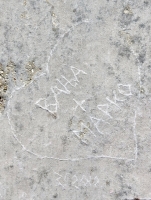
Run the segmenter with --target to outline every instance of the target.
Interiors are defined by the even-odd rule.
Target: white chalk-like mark
[[[63,83],[58,79],[55,79],[61,84],[59,85],[63,86],[64,90],[61,89],[56,86],[57,89],[61,92],[66,94],[70,94],[71,92],[68,90],[67,85],[69,85],[69,83],[72,87],[76,87],[79,82],[78,78],[77,77],[80,73],[85,74],[87,73],[82,70],[78,69],[75,67],[71,66],[70,68],[74,76],[74,79],[68,80],[65,76],[61,75],[61,77],[67,82]],[[72,83],[73,81],[74,83],[75,84]]]
[[[79,134],[84,132],[84,129],[87,129],[95,138],[96,136],[90,128],[88,127],[83,123],[81,123],[81,125],[80,130],[75,130],[72,132],[77,133],[78,133],[79,136]]]
[[[58,27],[59,23],[57,16],[53,14],[52,17],[52,23],[54,27],[55,25],[55,28]]]
[[[78,78],[76,77],[81,73],[85,75],[88,74],[82,70],[78,69],[75,67],[71,66],[71,70],[73,73],[75,80],[73,80],[79,82]]]
[[[45,109],[46,109],[46,99],[45,98],[41,98],[34,103],[40,107],[40,108]]]
[[[42,160],[45,159],[50,159],[58,161],[68,161],[75,162],[85,160],[100,159],[105,159],[118,160],[122,160],[127,162],[128,161],[135,161],[135,159],[134,158],[118,157],[114,157],[105,155],[95,156],[89,155],[91,156],[86,156],[82,158],[74,157],[76,158],[62,158],[50,156],[42,156],[29,150],[25,148],[24,149],[25,151],[34,156],[38,159]]]
[[[99,186],[99,182],[100,182],[98,177],[96,176],[95,175],[94,181],[94,185],[96,188],[98,184]]]
[[[25,86],[25,84],[24,84],[20,87],[15,87],[13,91],[12,91],[9,99],[7,105],[7,111],[6,115],[7,113],[8,122],[10,126],[12,133],[13,136],[20,145],[21,146],[23,151],[25,151],[37,157],[38,158],[40,158],[39,155],[27,149],[26,148],[21,142],[18,138],[15,132],[15,129],[12,124],[10,114],[11,109],[10,108],[10,102],[13,97],[13,94],[18,91],[24,88]]]
[[[121,109],[121,108],[117,103],[117,99],[115,93],[114,94],[114,100],[110,100],[109,96],[108,98],[107,96],[106,99],[110,104],[114,105],[118,108]]]
[[[62,93],[69,94],[71,93],[67,88],[66,86],[70,83],[69,82],[68,80],[64,85],[59,79],[55,79],[61,84],[59,85],[63,86],[64,90],[61,89],[56,86],[58,90],[62,92]]]
[[[16,140],[21,146],[24,150],[26,149],[24,145],[20,142],[15,133],[15,129],[12,124],[11,122],[10,111],[11,110],[10,107],[10,102],[13,96],[13,95],[15,92],[20,90],[25,87],[25,84],[24,84],[20,87],[18,87],[14,88],[14,89],[11,93],[10,97],[7,104],[7,114],[6,112],[8,120],[13,136]]]
[[[129,161],[134,161],[137,159],[122,157],[114,157],[105,155],[95,156],[87,156],[83,158],[61,158],[50,156],[42,156],[38,154],[33,152],[26,148],[25,147],[18,138],[15,133],[15,130],[11,122],[10,113],[11,109],[10,108],[10,102],[12,98],[14,93],[20,90],[26,86],[24,84],[23,86],[16,88],[13,90],[10,96],[7,107],[8,108],[7,111],[7,115],[8,119],[12,132],[12,133],[14,137],[20,145],[21,146],[23,150],[39,159],[43,160],[44,159],[49,159],[61,161],[70,161],[75,162],[80,160],[95,159],[108,159]],[[56,94],[55,91],[54,94]],[[137,141],[137,137],[136,140]],[[135,143],[137,144],[137,142]],[[57,98],[57,95],[56,96]]]
[[[52,145],[52,144],[51,140],[50,142],[44,144],[44,147],[48,147],[48,146]]]
[[[118,86],[118,90],[120,94],[127,96],[131,96],[132,94],[131,90],[131,86],[132,85],[128,84],[127,85],[121,84],[116,85]]]
[[[36,105],[45,110],[48,111],[48,112],[53,114],[57,112],[57,103],[51,104],[47,104],[47,99],[43,98],[41,98],[35,102],[35,106]],[[56,108],[53,110],[49,109],[52,107]]]
[[[57,102],[58,102],[57,97],[58,96],[64,92],[56,86],[52,86],[51,88],[51,92],[52,91]]]
[[[137,69],[139,84],[140,89],[139,92],[139,97],[140,99],[140,95],[141,91],[140,91],[142,87],[142,83],[141,76],[142,66],[139,64]],[[133,49],[131,49],[131,51],[135,57],[138,63],[141,63],[140,62],[138,58],[138,55],[135,53]]]
[[[133,158],[117,157],[104,155],[99,155],[101,156],[87,156],[87,160],[88,158],[91,159],[92,158],[96,159],[103,158],[108,159],[112,159],[115,160],[113,159],[118,160],[124,160],[131,161],[135,161],[135,159]]]
[[[49,72],[49,67],[48,62],[49,64],[50,59],[53,55],[54,52],[57,48],[60,42],[60,40],[61,42],[63,38],[69,33],[74,30],[74,28],[84,23],[90,23],[90,21],[88,20],[84,20],[75,24],[66,31],[61,35],[60,36],[57,41],[56,43],[50,51],[47,61],[46,67],[46,71],[49,76],[50,70]]]
[[[121,102],[123,102],[127,100],[128,99],[121,99],[117,98],[116,92],[114,90],[113,92],[115,101],[118,102],[116,101]]]
[[[92,132],[94,131],[91,131],[91,129],[87,127],[84,123],[81,123],[81,125],[80,130],[74,130],[72,131],[79,140],[83,143],[87,145],[89,144],[88,140],[86,139],[84,139],[85,130],[83,129],[87,129],[91,134],[92,135],[95,137],[97,136]]]
[[[66,173],[64,177],[64,182],[67,182],[68,181],[68,177],[70,177],[70,173]]]
[[[54,88],[52,87],[51,86],[51,90],[54,96],[56,107],[56,113],[59,107],[59,104],[57,96],[61,93],[60,92],[58,93],[55,92],[55,86]]]
[[[86,187],[88,183],[91,187],[91,177],[90,175],[90,179],[89,181],[85,175],[82,175],[82,177],[80,181],[82,184],[83,185]]]
[[[99,124],[101,120],[97,118],[91,117],[90,118],[91,120],[97,130],[100,134],[104,134],[101,132],[100,131],[98,127]]]
[[[78,85],[76,81],[76,80],[73,79],[69,80],[64,76],[62,74],[61,77],[67,81],[71,86],[76,87]],[[72,83],[73,81],[74,83],[75,84]]]
[[[76,185],[74,184],[78,183],[78,179],[76,175],[75,174],[72,178],[76,179],[72,182],[72,186],[73,186],[77,189],[78,189],[80,188]]]
[[[59,176],[56,180],[57,181],[57,185],[55,186],[61,186],[64,190],[66,185],[64,185],[59,181],[64,177],[58,173],[55,172],[56,175]]]
[[[15,138],[19,143],[22,147],[23,149],[24,150],[29,153],[33,155],[34,156],[35,156],[39,159],[51,159],[63,161],[75,161],[88,159],[92,159],[105,158],[109,159],[122,160],[126,160],[133,161],[134,159],[123,158],[119,157],[113,157],[102,155],[98,157],[94,156],[89,156],[85,158],[71,158],[73,159],[69,158],[61,159],[56,157],[42,156],[39,155],[25,148],[23,144],[22,146],[22,144],[18,139],[15,133],[15,130],[12,125],[12,132]],[[9,111],[7,112],[10,112],[10,108]],[[32,80],[31,84],[33,82]],[[12,92],[11,96],[13,94]],[[8,119],[9,121],[9,116]],[[43,74],[45,74],[44,72]],[[11,119],[10,120],[11,122]]]
[[[85,74],[87,74],[82,70],[78,69],[72,66],[71,67],[71,71],[72,71],[74,75],[74,79],[69,80],[68,81],[66,77],[62,75],[62,78],[67,82],[63,83],[58,79],[56,79],[60,84],[63,88],[63,89],[58,88],[58,86],[53,86],[52,85],[51,90],[54,96],[55,102],[56,103],[50,104],[47,103],[47,99],[45,98],[41,98],[35,102],[35,105],[37,105],[41,108],[53,114],[56,113],[57,113],[59,107],[58,96],[63,93],[68,94],[72,93],[68,90],[67,85],[69,84],[74,87],[76,86],[79,81],[77,77],[80,73]],[[76,83],[73,86],[72,82]],[[81,109],[84,110],[84,109],[81,105]],[[52,110],[52,107],[54,107],[54,110]]]
[[[77,77],[80,73],[85,74],[87,74],[82,70],[80,70],[74,67],[71,67],[71,69],[74,75],[74,79],[69,80],[68,81],[66,77],[62,75],[61,77],[67,82],[63,83],[58,79],[56,79],[60,84],[63,88],[63,89],[58,88],[58,86],[56,85],[51,87],[51,90],[54,96],[55,101],[56,102],[52,104],[48,103],[50,104],[46,103],[48,102],[46,98],[41,98],[35,102],[35,105],[37,105],[41,108],[53,114],[56,113],[57,113],[59,107],[58,96],[63,93],[68,94],[72,93],[68,90],[67,85],[69,84],[74,87],[76,87],[77,83],[78,82],[79,82]],[[73,81],[76,84],[72,84]],[[52,108],[52,107],[54,107],[53,111]],[[82,105],[81,108],[83,109]]]
[[[75,112],[78,107],[80,107],[85,113],[86,111],[82,105],[85,103],[85,100],[83,100],[80,102],[81,101],[76,101],[74,98],[73,101],[77,104],[75,108],[74,107]]]
[[[83,143],[87,145],[88,145],[88,144],[87,140],[82,139],[83,136],[81,131],[72,130],[74,131],[72,131],[75,135],[75,137],[76,135],[78,139]]]
[[[91,120],[98,132],[103,135],[104,133],[100,131],[98,127],[101,121],[102,122],[108,124],[110,124],[102,119],[93,117],[90,117]]]
[[[15,87],[12,91],[10,95],[10,97],[7,103],[7,109],[6,113],[8,120],[8,122],[10,126],[11,131],[13,136],[20,145],[22,148],[22,150],[27,152],[38,158],[40,158],[39,155],[27,149],[18,138],[15,132],[16,132],[16,131],[12,124],[10,113],[11,112],[10,103],[12,99],[14,94],[19,91],[20,91],[27,86],[26,85],[25,83],[19,87]],[[42,76],[46,75],[46,73],[42,73],[37,76],[34,76],[33,80],[27,85],[30,85],[36,80]]]
[[[111,118],[113,118],[109,113],[108,111],[109,107],[109,105],[107,104],[101,104],[97,105],[97,108],[103,112],[104,113]]]
[[[49,74],[49,66],[47,62],[45,65],[45,68],[46,74]]]

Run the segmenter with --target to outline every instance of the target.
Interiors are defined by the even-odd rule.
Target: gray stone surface
[[[151,35],[151,1],[147,0],[26,0],[0,0],[0,134],[1,138],[0,143],[0,200],[100,200],[128,200],[138,199],[151,200]]]

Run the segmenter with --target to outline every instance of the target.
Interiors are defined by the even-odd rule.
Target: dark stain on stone
[[[15,108],[19,113],[21,110],[21,105],[18,101],[15,106]]]
[[[141,18],[139,17],[138,17],[133,20],[135,22],[136,22]]]
[[[34,1],[30,1],[30,4],[35,11],[37,8],[36,2]]]
[[[144,88],[141,87],[140,90],[140,91],[143,95],[145,92]]]
[[[48,171],[46,171],[45,169],[43,170],[40,172],[39,171],[38,179],[39,179],[38,183],[40,183],[45,179],[46,179],[48,175]]]
[[[110,186],[110,181],[106,181],[106,185],[109,186]]]
[[[66,135],[62,135],[64,136],[61,136],[62,144],[65,145],[67,144],[67,139],[68,139]]]
[[[131,41],[133,44],[140,43],[142,40],[143,39],[139,36],[133,36]]]
[[[133,20],[132,19],[133,15],[131,10],[129,6],[127,6],[123,9],[122,14],[120,21],[122,25],[129,25]]]
[[[77,19],[77,23],[78,22],[82,21],[82,17],[78,17]]]
[[[125,46],[122,46],[119,50],[119,55],[123,57],[125,56],[126,58],[127,56],[128,60],[131,54],[131,52],[129,48]]]
[[[145,28],[145,24],[141,24],[140,23],[139,28]]]
[[[58,196],[57,192],[56,194],[53,195],[53,198],[57,198]]]
[[[97,167],[92,167],[91,166],[90,171],[93,172],[97,171]]]
[[[40,126],[39,130],[40,128],[40,132],[43,132],[44,131],[44,127],[42,126]]]
[[[144,1],[144,5],[147,6],[148,6],[149,2],[148,1]]]
[[[78,8],[74,8],[73,11],[74,15],[73,18],[73,22],[78,22],[83,21],[81,20],[86,18],[85,12],[87,12],[87,11],[85,8],[83,11],[83,8],[77,7]]]
[[[103,20],[103,18],[99,16],[97,16],[98,21],[99,20]]]
[[[52,27],[52,29],[56,38],[60,37],[59,36],[59,31],[60,31],[58,27]]]
[[[53,119],[57,119],[57,113],[51,113],[48,111],[49,112],[48,117],[50,117],[50,115]]]
[[[109,75],[114,75],[115,74],[112,66],[108,66],[108,70],[107,71]]]
[[[16,122],[15,125],[15,129],[18,131],[22,131],[24,127],[23,124],[22,124],[18,122]]]
[[[97,152],[98,151],[94,149],[93,151],[92,149],[92,153],[96,154]]]
[[[145,52],[141,53],[140,52],[138,59],[140,63],[144,63],[145,62],[145,58],[146,54]]]

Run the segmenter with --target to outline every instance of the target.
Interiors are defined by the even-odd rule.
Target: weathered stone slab
[[[151,115],[150,110],[151,93],[150,76],[151,69],[150,28],[150,15],[151,1],[133,1],[105,0],[83,1],[61,0],[57,1],[51,0],[43,0],[7,1],[1,0],[0,5],[0,100],[0,125],[1,129],[0,156],[1,160],[0,193],[0,199],[21,200],[50,200],[54,199],[65,200],[85,199],[90,200],[126,200],[151,199],[151,189],[150,184],[151,176],[150,119]]]

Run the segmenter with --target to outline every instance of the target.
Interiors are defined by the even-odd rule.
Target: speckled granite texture
[[[133,200],[151,200],[151,0],[0,0],[0,139],[0,200]]]

